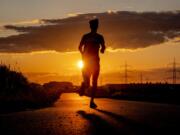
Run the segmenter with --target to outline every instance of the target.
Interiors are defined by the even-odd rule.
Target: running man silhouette
[[[79,50],[82,55],[82,59],[84,63],[84,66],[82,70],[83,80],[79,91],[79,95],[81,96],[84,94],[85,90],[86,89],[90,87],[90,79],[92,75],[92,87],[90,105],[91,108],[95,108],[98,106],[94,103],[94,99],[97,88],[97,84],[100,68],[100,66],[99,49],[101,53],[104,53],[106,46],[105,48],[105,44],[103,36],[97,33],[97,31],[99,23],[98,19],[94,19],[89,21],[91,32],[84,35],[83,36],[80,43],[79,48]]]

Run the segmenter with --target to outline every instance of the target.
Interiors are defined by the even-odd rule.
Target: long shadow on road
[[[79,114],[84,118],[89,121],[89,124],[88,133],[90,133],[90,135],[101,135],[99,134],[106,135],[150,135],[154,134],[154,135],[158,134],[165,133],[165,131],[152,127],[149,126],[142,123],[139,123],[135,121],[114,113],[103,110],[95,109],[97,111],[106,115],[115,121],[116,121],[116,124],[113,124],[107,120],[103,118],[102,117],[102,116],[95,113],[86,113],[86,112],[81,110],[77,112]]]
[[[152,134],[151,131],[153,131],[153,128],[143,124],[144,123],[139,123],[127,118],[112,112],[107,111],[98,109],[95,110],[106,115],[110,117],[116,121],[118,125],[117,127],[119,130],[118,126],[119,127],[123,129],[123,133],[124,132],[127,134],[133,134],[142,135],[147,134],[145,135]]]
[[[105,120],[103,119],[99,116],[95,114],[87,113],[84,111],[78,111],[77,113],[81,115],[82,117],[86,119],[91,123],[88,124],[90,124],[87,132],[91,134],[89,135],[107,135],[105,134],[110,135],[118,135],[121,133],[118,130]]]

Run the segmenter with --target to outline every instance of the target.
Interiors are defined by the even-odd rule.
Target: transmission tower
[[[128,74],[129,70],[129,66],[130,68],[131,66],[127,64],[126,60],[125,63],[123,67],[124,67],[124,83],[127,84],[128,84],[128,80],[129,76]]]
[[[143,75],[141,71],[140,76],[140,84],[144,83],[143,82]]]
[[[173,66],[173,71],[172,76],[173,80],[173,84],[176,84],[176,62],[174,57]]]
[[[129,83],[128,82],[128,78],[127,71],[128,73],[127,68],[127,63],[125,61],[125,75],[124,73],[125,84]]]
[[[175,84],[177,83],[177,64],[178,64],[175,59],[175,57],[173,61],[173,62],[167,65],[171,65],[172,66],[172,70],[169,71],[172,72],[172,77],[169,78],[172,78],[172,83]]]

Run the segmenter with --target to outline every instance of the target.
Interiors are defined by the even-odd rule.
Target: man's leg
[[[84,70],[82,71],[83,79],[83,83],[82,81],[81,86],[79,91],[79,95],[82,96],[84,95],[85,89],[89,88],[90,84],[90,75],[88,71]]]
[[[96,108],[97,106],[94,102],[95,95],[97,90],[97,85],[99,73],[99,65],[97,65],[96,69],[95,67],[95,72],[93,74],[92,87],[92,91],[90,105],[91,108]]]

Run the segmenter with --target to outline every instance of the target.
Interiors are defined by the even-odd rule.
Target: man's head
[[[97,19],[92,19],[94,20],[90,20],[89,23],[91,30],[92,31],[97,31],[99,23],[99,20]]]

